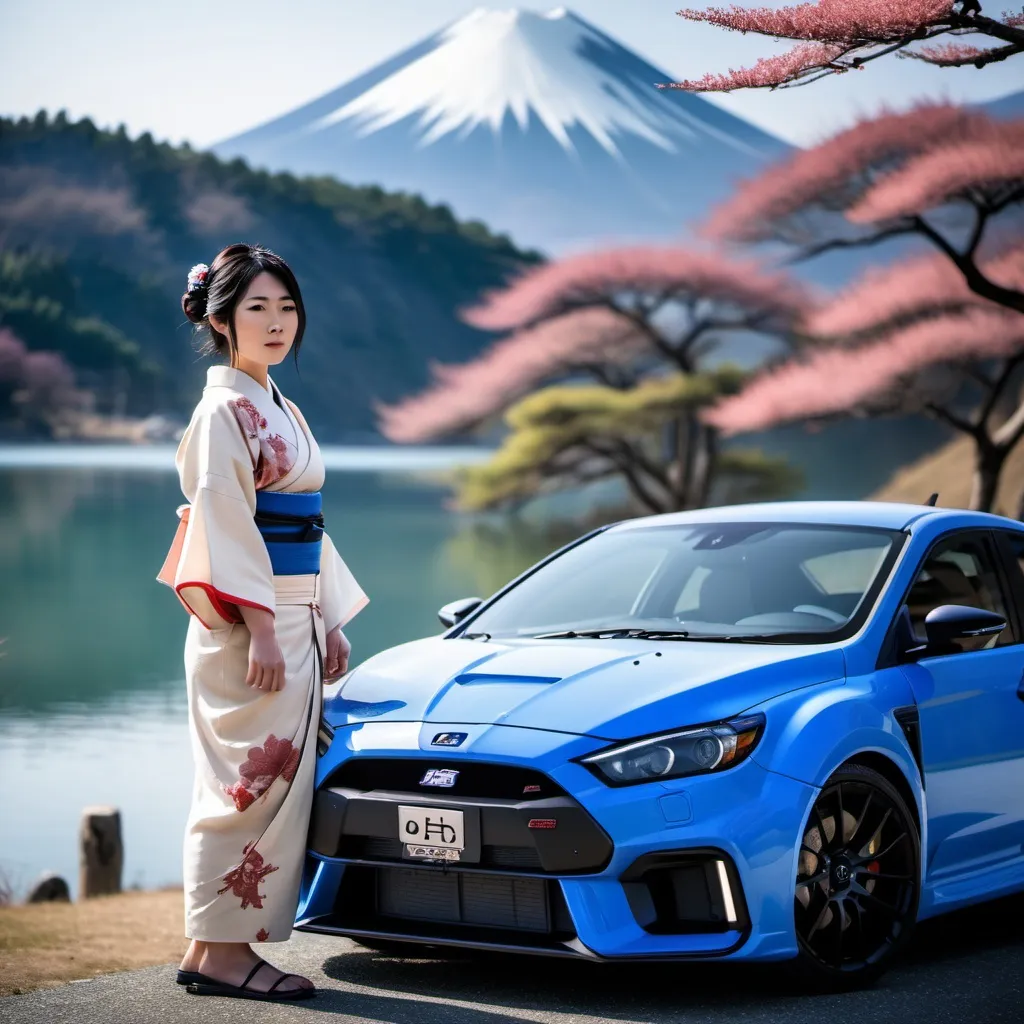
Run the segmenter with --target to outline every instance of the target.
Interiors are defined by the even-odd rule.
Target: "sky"
[[[65,109],[72,118],[88,116],[103,128],[124,123],[132,136],[148,130],[158,139],[205,146],[255,126],[327,92],[477,7],[549,10],[560,3],[415,0],[214,0],[170,3],[159,0],[30,0],[0,0],[0,114],[18,116]],[[921,97],[946,97],[962,102],[984,101],[1024,88],[1020,64],[1012,61],[976,69],[941,70],[914,61],[887,58],[859,72],[829,78],[807,87],[775,91],[751,90],[713,98],[724,107],[791,142],[805,145],[819,140],[887,102],[899,109]],[[576,0],[565,5],[664,71],[670,80],[741,66],[785,47],[762,37],[744,36],[684,21],[675,14],[680,0]],[[750,0],[748,6],[783,6],[781,0]],[[695,7],[711,6],[708,0],[688,0]]]

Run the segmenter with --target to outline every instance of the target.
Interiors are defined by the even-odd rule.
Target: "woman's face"
[[[274,275],[268,272],[262,272],[254,278],[236,309],[234,321],[239,367],[248,364],[277,365],[286,358],[294,342],[298,326],[298,316],[296,304],[283,283]],[[226,325],[211,317],[214,326],[227,335]]]

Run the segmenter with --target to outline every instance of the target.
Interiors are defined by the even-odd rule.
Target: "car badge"
[[[449,788],[454,786],[459,774],[459,770],[447,769],[428,769],[418,784],[422,786],[441,787]]]
[[[533,793],[541,793],[541,785],[526,785],[523,789],[523,795]]]
[[[557,826],[557,819],[529,819],[528,824],[528,828],[533,829],[555,829]]]
[[[431,742],[432,746],[447,746],[456,747],[461,745],[466,739],[469,734],[462,732],[443,732],[435,735]]]

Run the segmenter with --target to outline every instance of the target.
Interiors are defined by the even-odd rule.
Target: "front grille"
[[[352,757],[339,766],[323,784],[323,788],[341,787],[363,791],[381,791],[413,793],[423,795],[435,792],[441,797],[481,797],[522,801],[540,800],[566,795],[564,790],[548,776],[534,770],[515,766],[465,761],[450,757],[443,758],[386,758]],[[453,786],[432,790],[419,784],[427,769],[449,766],[459,771]]]
[[[401,861],[408,864],[398,827],[401,805],[458,810],[464,815],[464,850],[459,862],[466,868],[528,873],[573,874],[603,871],[613,852],[612,840],[588,812],[549,777],[529,768],[459,760],[454,786],[429,789],[419,785],[427,773],[439,766],[440,758],[352,758],[337,767],[315,792],[307,846],[322,856],[367,861]]]
[[[351,836],[343,838],[337,856],[359,860],[387,860],[402,861],[404,846],[401,840],[367,836]],[[486,845],[481,846],[480,867],[487,868],[532,871],[543,871],[538,851],[533,847]]]
[[[422,868],[350,866],[345,870],[332,919],[337,927],[392,933],[415,933],[424,937],[471,937],[501,942],[564,941],[576,934],[558,883],[552,880]],[[509,933],[521,936],[514,940]]]
[[[544,881],[535,879],[451,873],[429,873],[399,868],[377,870],[378,911],[382,916],[404,919],[423,920],[546,933],[551,930]]]

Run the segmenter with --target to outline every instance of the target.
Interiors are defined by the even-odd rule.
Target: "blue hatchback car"
[[[918,920],[1024,888],[1024,525],[995,515],[889,503],[798,502],[748,505],[634,519],[593,531],[532,567],[488,600],[466,599],[440,610],[447,633],[393,647],[363,662],[327,693],[308,855],[297,922],[305,930],[351,936],[364,945],[423,955],[423,947],[467,947],[599,960],[681,959],[784,960],[826,986],[865,983],[890,964]]]

